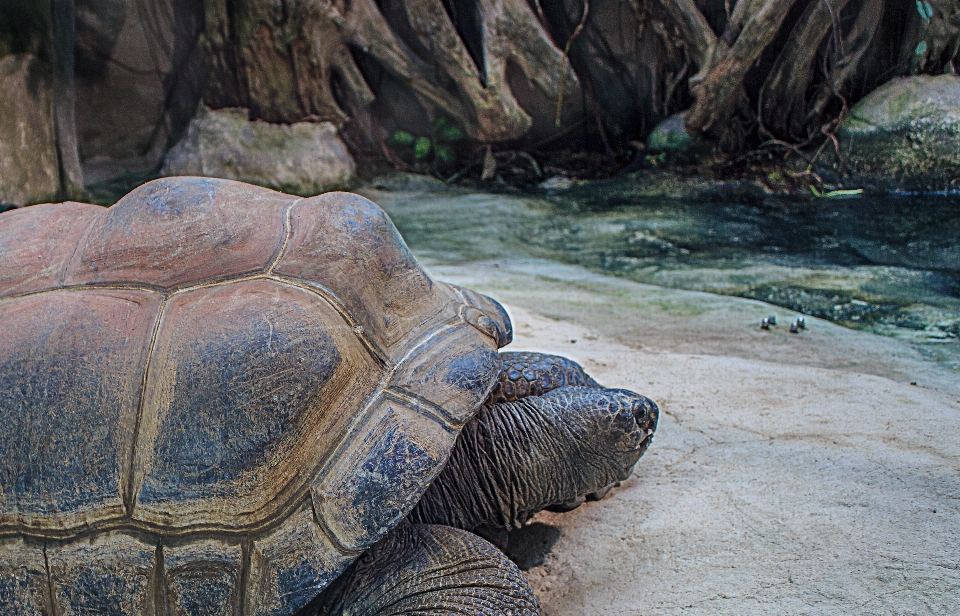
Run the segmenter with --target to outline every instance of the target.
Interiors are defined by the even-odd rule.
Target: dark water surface
[[[729,274],[712,276],[718,292],[756,299],[859,328],[884,325],[924,332],[933,338],[956,338],[960,329],[960,199],[953,197],[880,196],[851,199],[818,199],[803,201],[765,200],[761,203],[713,203],[658,200],[639,201],[622,194],[584,191],[553,199],[557,212],[553,226],[538,228],[531,241],[559,252],[567,260],[643,282],[664,281],[668,286],[709,288],[709,278],[699,282],[679,274],[684,271],[715,270]]]
[[[796,199],[756,198],[696,201],[636,196],[628,182],[594,182],[552,195],[480,194],[436,187],[414,190],[374,191],[370,196],[384,205],[415,252],[446,263],[531,257],[550,259],[649,284],[756,299],[852,327],[920,342],[927,352],[952,365],[960,350],[960,197],[871,196],[849,199]]]

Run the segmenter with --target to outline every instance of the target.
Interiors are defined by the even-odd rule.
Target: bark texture
[[[960,4],[951,0],[339,0],[56,0],[54,24],[27,0],[11,0],[0,5],[0,54],[27,52],[60,67],[57,101],[58,135],[63,134],[65,178],[77,178],[69,131],[69,36],[49,37],[51,26],[69,35],[71,6],[76,6],[76,147],[85,179],[94,181],[157,168],[163,153],[181,137],[201,97],[209,108],[245,108],[251,118],[277,123],[333,121],[355,154],[378,154],[392,160],[390,138],[398,131],[437,142],[436,126],[443,125],[468,138],[442,156],[451,168],[477,159],[487,144],[534,153],[552,148],[622,151],[644,138],[664,119],[685,111],[685,128],[693,139],[733,156],[749,148],[826,143],[855,102],[896,76],[956,73],[960,59]]]
[[[299,0],[282,5],[260,0],[213,0],[208,6],[207,48],[211,51],[212,81],[220,85],[206,99],[211,106],[247,106],[255,117],[290,122],[313,116],[342,123],[368,145],[380,143],[395,129],[412,130],[445,116],[478,142],[528,144],[559,133],[577,135],[587,147],[619,147],[644,136],[663,119],[686,109],[685,124],[690,134],[733,154],[771,138],[798,144],[831,132],[851,104],[892,77],[905,74],[953,72],[960,47],[960,8],[951,0],[893,0],[571,0],[362,0],[342,4],[329,0]],[[551,121],[562,98],[562,127]]]
[[[405,86],[422,108],[447,116],[473,139],[486,142],[507,141],[525,136],[534,123],[509,84],[513,75],[548,100],[558,100],[562,81],[568,98],[576,101],[579,88],[578,78],[525,0],[480,0],[477,6],[478,20],[474,37],[479,54],[473,55],[442,0],[409,0],[401,2],[302,0],[281,4],[251,0],[212,0],[208,3],[205,45],[211,58],[213,88],[207,99],[211,106],[248,106],[254,116],[273,121],[293,122],[307,117],[343,123],[349,116],[347,109],[362,110],[378,95],[369,83]]]
[[[56,199],[60,190],[60,177],[53,118],[51,113],[52,105],[51,78],[49,66],[30,54],[16,54],[0,58],[0,107],[4,112],[0,117],[0,203],[22,206]]]

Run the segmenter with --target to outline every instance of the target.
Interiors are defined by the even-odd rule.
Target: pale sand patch
[[[560,526],[563,534],[544,564],[528,572],[548,616],[603,614],[960,614],[960,489],[960,405],[952,396],[870,375],[717,356],[701,356],[632,349],[573,324],[546,319],[527,310],[511,307],[518,333],[515,348],[565,353],[581,361],[604,385],[631,388],[657,400],[663,413],[655,441],[629,481],[605,500],[566,514],[541,513],[535,521]],[[579,340],[573,353],[569,336]]]
[[[758,302],[662,289],[586,274],[572,285],[507,264],[488,272],[473,266],[432,266],[438,277],[470,285],[507,301],[517,332],[511,349],[561,353],[580,361],[603,385],[630,388],[656,399],[663,410],[655,441],[629,481],[604,500],[565,514],[541,513],[535,521],[559,526],[563,532],[544,564],[527,572],[548,616],[668,614],[960,614],[960,397],[956,375],[918,357],[907,343],[813,321],[809,332],[794,337],[784,331],[759,332],[755,320],[771,308]],[[578,272],[565,269],[563,279]]]

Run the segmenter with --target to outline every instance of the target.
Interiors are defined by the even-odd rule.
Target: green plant
[[[925,37],[928,27],[934,14],[933,6],[926,0],[916,0],[916,8],[923,22],[923,32]],[[914,53],[916,56],[921,57],[926,54],[928,47],[926,40],[921,40],[915,48]]]
[[[391,136],[391,140],[394,144],[403,148],[411,148],[415,161],[428,162],[431,158],[435,168],[440,164],[449,164],[455,162],[456,156],[453,144],[464,139],[466,135],[462,129],[449,122],[447,118],[440,116],[432,123],[432,131],[430,136],[416,136],[407,131],[397,130]]]
[[[661,152],[658,154],[648,154],[644,157],[647,163],[652,166],[656,167],[666,162],[666,152]]]
[[[810,189],[814,196],[818,198],[843,198],[858,197],[862,195],[864,189],[845,189],[833,190],[822,192],[815,187],[811,185]]]

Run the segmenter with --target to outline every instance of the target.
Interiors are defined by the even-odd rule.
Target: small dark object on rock
[[[765,330],[769,330],[770,326],[770,322],[768,318],[764,317],[761,321],[760,327]]]
[[[789,331],[795,334],[799,333],[799,326],[797,321],[793,321],[795,322],[791,323]]]
[[[799,329],[806,329],[805,321],[805,317],[799,317],[796,319],[796,323]]]
[[[771,326],[776,326],[777,324],[777,319],[776,315],[770,315],[767,319],[767,320]]]

